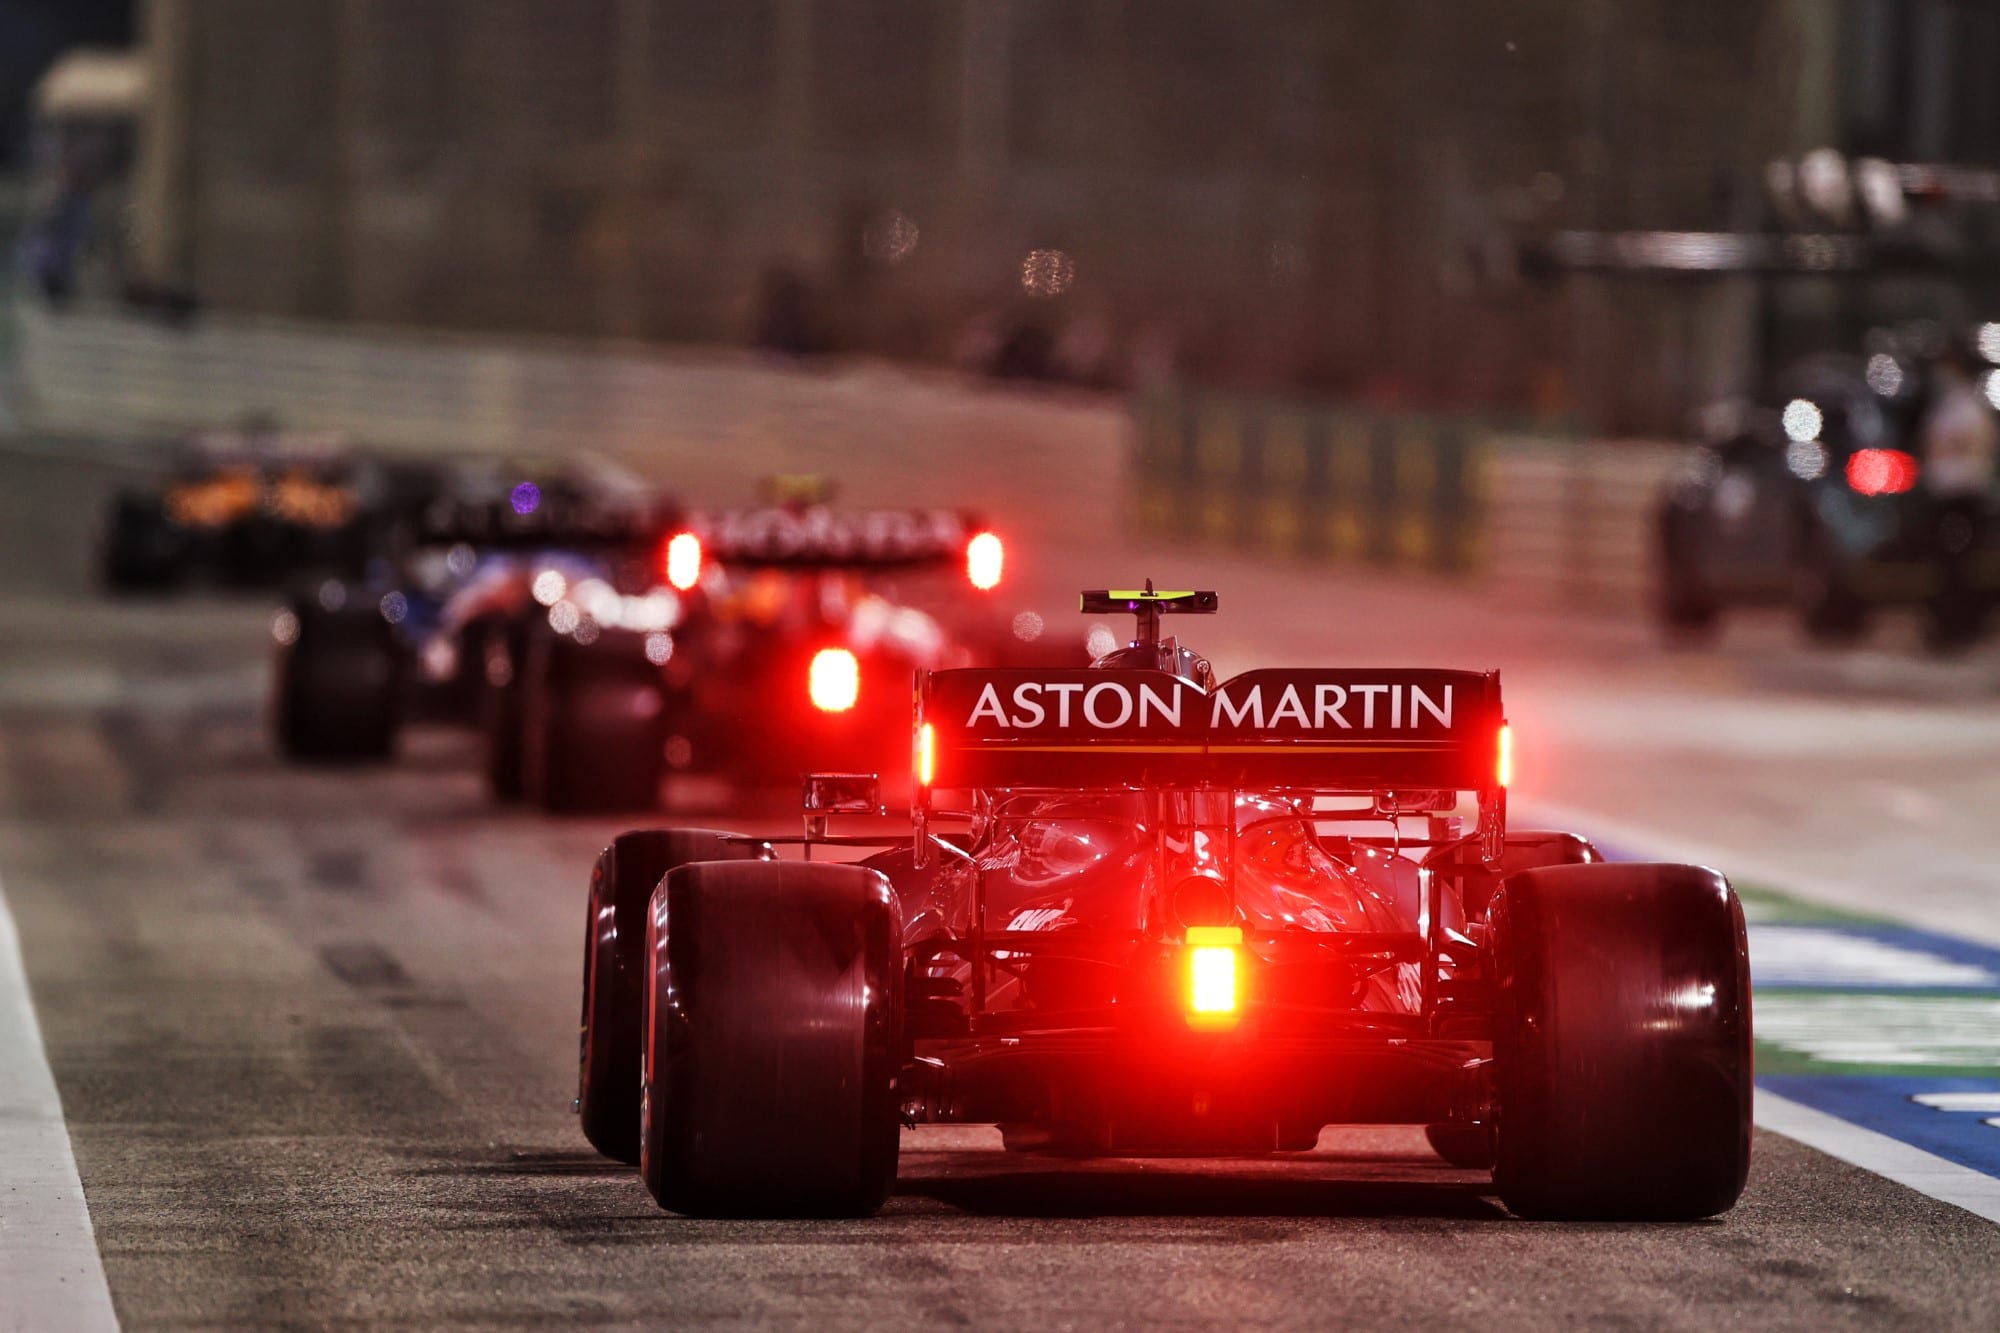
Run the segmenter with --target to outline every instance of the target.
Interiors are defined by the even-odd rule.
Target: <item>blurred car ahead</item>
[[[1926,641],[1940,652],[1962,647],[1978,639],[2000,584],[2000,502],[1989,462],[1982,475],[1968,477],[1961,462],[1947,487],[1926,443],[1926,402],[1914,389],[1916,370],[1879,356],[1867,365],[1833,358],[1800,366],[1780,382],[1777,397],[1739,429],[1708,444],[1666,488],[1657,512],[1661,620],[1678,636],[1713,633],[1730,606],[1789,604],[1809,638],[1820,643],[1850,643],[1865,634],[1877,609],[1914,606],[1923,614]]]
[[[635,584],[651,580],[644,567],[671,507],[631,477],[603,464],[480,463],[448,466],[407,550],[377,553],[359,578],[329,577],[304,580],[274,618],[273,726],[281,753],[300,761],[379,760],[392,756],[402,724],[412,716],[506,731],[505,720],[484,716],[495,704],[496,685],[487,678],[494,642],[518,635],[533,604],[535,578],[553,570],[578,583],[588,579]]]
[[[689,516],[659,544],[656,588],[638,595],[597,578],[580,583],[553,566],[533,576],[534,593],[547,612],[518,643],[519,661],[491,664],[490,676],[519,682],[521,701],[493,715],[524,717],[525,793],[553,810],[650,808],[670,771],[716,772],[743,788],[795,782],[805,771],[833,768],[902,770],[914,672],[953,665],[1077,664],[1087,660],[1081,643],[1043,635],[1041,619],[1017,607],[1004,591],[1005,545],[978,516],[951,510],[842,510],[809,502]],[[510,734],[498,729],[489,738],[490,753],[505,754]]]
[[[100,540],[99,563],[103,584],[115,592],[165,591],[198,582],[241,588],[272,588],[308,572],[357,577],[371,555],[395,542],[434,495],[438,482],[434,466],[355,455],[329,436],[250,430],[197,435],[180,450],[167,481],[159,486],[125,488],[114,495]]]

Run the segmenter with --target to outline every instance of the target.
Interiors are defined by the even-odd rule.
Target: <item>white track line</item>
[[[117,1330],[118,1324],[61,1108],[33,1009],[15,923],[0,887],[0,1327],[9,1330]]]
[[[2000,1180],[1900,1141],[1758,1088],[1754,1096],[1754,1120],[1760,1127],[1793,1139],[1850,1164],[1991,1221],[2000,1224]],[[1770,863],[1746,864],[1743,858],[1564,806],[1538,802],[1525,806],[1538,825],[1569,828],[1588,837],[1594,830],[1630,853],[1663,856],[1743,873],[1744,877],[1778,890],[1797,892],[1797,878]],[[1814,894],[1800,895],[1817,902]]]
[[[1755,1093],[1756,1124],[1902,1185],[2000,1224],[2000,1180],[1930,1153],[1889,1136],[1760,1089]]]

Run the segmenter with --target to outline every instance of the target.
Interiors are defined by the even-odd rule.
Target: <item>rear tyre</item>
[[[646,937],[650,974],[641,1098],[641,1171],[654,1198],[665,1208],[693,1216],[865,1216],[878,1211],[893,1184],[898,1150],[903,991],[902,920],[898,901],[886,877],[862,866],[774,862],[752,865],[693,864],[670,873],[653,900]]]
[[[634,1165],[639,1161],[639,1081],[644,969],[645,918],[651,893],[671,868],[691,862],[754,859],[770,855],[767,844],[726,841],[728,835],[712,830],[674,829],[632,832],[620,836],[601,853],[593,869],[588,896],[580,1035],[578,1110],[586,1138],[602,1155]]]
[[[1816,534],[1803,538],[1793,571],[1793,605],[1805,634],[1811,642],[1831,646],[1851,644],[1864,637],[1870,627],[1869,607],[1854,584],[1851,572],[1829,547],[1825,538]]]
[[[314,599],[295,599],[289,608],[298,625],[296,639],[279,650],[276,675],[275,720],[279,750],[291,759],[308,762],[383,760],[391,756],[401,724],[408,658],[393,629],[372,603],[330,610]]]
[[[1962,590],[1953,590],[1937,597],[1924,608],[1923,638],[1926,649],[1935,655],[1948,656],[1963,653],[1975,646],[1983,635],[1987,609],[1976,597]]]
[[[182,538],[156,498],[134,494],[120,494],[114,501],[108,525],[104,533],[100,559],[102,580],[113,592],[158,591],[179,584],[184,573],[184,555]]]
[[[1449,1164],[1463,1169],[1490,1169],[1495,1161],[1493,1126],[1481,1123],[1443,1122],[1426,1126],[1425,1136],[1432,1149]]]
[[[1923,629],[1926,647],[1935,654],[1946,655],[1962,652],[1974,646],[1982,636],[1988,612],[1988,598],[1976,581],[1972,565],[1986,545],[1982,530],[1985,526],[1984,504],[1976,498],[1948,497],[1940,499],[1934,546],[1934,556],[1939,586],[1925,608]]]
[[[1662,626],[1671,638],[1685,642],[1706,641],[1714,636],[1720,625],[1721,608],[1718,600],[1697,566],[1694,556],[1676,536],[1671,520],[1661,521],[1658,608]]]
[[[1957,530],[1939,540],[1938,571],[1939,587],[1923,609],[1923,635],[1926,648],[1936,655],[1950,655],[1966,651],[1977,644],[1983,634],[1989,610],[1987,595],[1977,586],[1970,568],[1976,531],[1973,517],[1955,507],[1940,525],[1947,528],[1956,523]]]
[[[1537,869],[1512,876],[1499,889],[1492,911],[1498,1128],[1494,1180],[1503,1203],[1524,1217],[1690,1221],[1732,1207],[1747,1176],[1751,1131],[1750,989],[1742,909],[1726,880],[1714,871],[1691,866],[1604,864]]]
[[[663,676],[636,646],[609,636],[587,645],[567,637],[547,633],[529,643],[522,752],[525,795],[551,812],[574,813],[654,809],[660,804],[667,738],[667,712]]]
[[[525,628],[517,622],[488,625],[476,646],[475,683],[479,696],[478,714],[485,743],[485,772],[489,792],[496,801],[509,802],[522,798],[524,786],[523,761],[526,683],[524,679]]]

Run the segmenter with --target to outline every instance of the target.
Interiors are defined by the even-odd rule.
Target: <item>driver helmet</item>
[[[1156,644],[1134,642],[1098,657],[1091,664],[1094,669],[1150,669],[1163,671],[1188,681],[1205,691],[1212,691],[1217,683],[1210,662],[1192,650],[1181,646],[1175,636],[1167,636]]]

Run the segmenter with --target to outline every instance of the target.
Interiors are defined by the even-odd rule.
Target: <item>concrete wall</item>
[[[212,319],[184,330],[102,314],[53,315],[28,306],[20,311],[21,412],[26,425],[50,432],[96,435],[173,434],[255,414],[381,447],[554,456],[583,450],[623,459],[686,495],[717,504],[747,499],[758,476],[806,472],[835,478],[848,498],[868,504],[990,504],[1027,543],[1093,534],[1109,549],[1134,539],[1411,571],[1502,587],[1522,601],[1630,611],[1643,604],[1650,579],[1650,510],[1662,476],[1683,454],[1678,448],[1547,439],[1456,423],[1304,408],[1261,414],[1241,403],[1143,401],[1136,412],[1112,395],[991,389],[953,376],[853,361],[803,373],[740,354],[677,355],[649,349],[322,328],[268,320]],[[1297,483],[1312,470],[1300,460],[1314,447],[1327,454],[1318,490]],[[1448,454],[1457,479],[1442,485]]]

